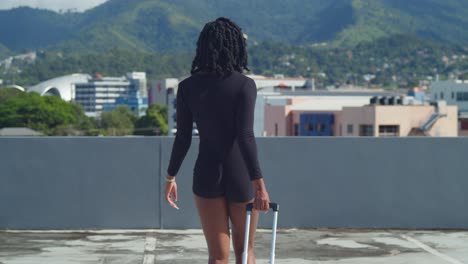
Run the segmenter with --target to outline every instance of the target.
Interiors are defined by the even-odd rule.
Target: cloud
[[[0,0],[0,9],[8,9],[20,6],[28,6],[36,8],[40,8],[49,9],[57,11],[61,10],[76,9],[79,11],[83,11],[91,8],[103,3],[108,0],[81,0],[77,1],[61,0]]]

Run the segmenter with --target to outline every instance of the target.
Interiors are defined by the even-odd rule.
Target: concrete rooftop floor
[[[101,231],[48,231],[44,232],[0,231],[0,264],[7,264],[79,264],[109,263],[130,264],[198,264],[207,263],[205,240],[200,230],[138,230],[132,231],[114,230],[105,230]],[[362,230],[278,230],[276,264],[314,264],[318,263],[335,264],[401,264],[405,263],[440,264],[449,263],[453,264],[468,263],[468,231],[440,231]],[[257,235],[256,252],[258,264],[268,263],[270,232],[261,230]]]

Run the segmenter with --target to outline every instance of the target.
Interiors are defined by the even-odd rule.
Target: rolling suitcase
[[[275,252],[276,236],[277,222],[279,207],[279,205],[275,203],[270,203],[270,207],[273,211],[274,212],[273,216],[272,237],[271,245],[270,260],[270,264],[274,264],[275,260]],[[247,211],[246,220],[245,236],[244,243],[244,249],[242,259],[242,264],[247,264],[248,254],[248,247],[249,237],[250,227],[251,213],[253,209],[253,204],[249,203],[246,208]]]

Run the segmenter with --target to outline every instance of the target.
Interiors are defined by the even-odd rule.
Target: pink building
[[[452,137],[458,137],[458,115],[456,106],[450,106],[440,107],[437,112],[435,107],[430,105],[369,105],[360,107],[345,107],[341,113],[336,116],[337,124],[339,124],[339,136],[373,136],[377,137],[388,136],[395,136],[399,137],[412,136]]]
[[[362,106],[368,103],[371,97],[367,95],[349,96],[322,95],[320,96],[276,96],[274,99],[268,98],[265,103],[264,132],[264,136],[298,136],[300,133],[300,117],[302,113],[319,114],[339,114],[345,106]],[[334,132],[336,136],[338,132],[337,128],[333,128]]]
[[[392,105],[369,104],[369,98],[349,97],[294,97],[286,99],[286,104],[280,105],[265,104],[264,136],[296,136],[315,135],[338,136],[372,136],[376,137],[387,136],[420,136],[453,137],[458,136],[458,118],[457,107],[440,104],[437,108],[431,105],[396,104]]]

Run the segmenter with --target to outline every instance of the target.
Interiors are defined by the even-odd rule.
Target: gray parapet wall
[[[468,138],[333,138],[288,137],[284,138],[257,138],[260,160],[271,199],[280,204],[279,227],[286,228],[391,228],[414,229],[468,229]],[[165,203],[163,194],[165,172],[174,138],[144,137],[80,138],[66,137],[62,138],[0,138],[0,229],[83,229],[200,228],[191,190],[193,168],[198,148],[198,139],[194,138],[190,150],[178,176],[180,210],[173,209]],[[261,214],[261,227],[268,227],[271,223],[270,216]]]

